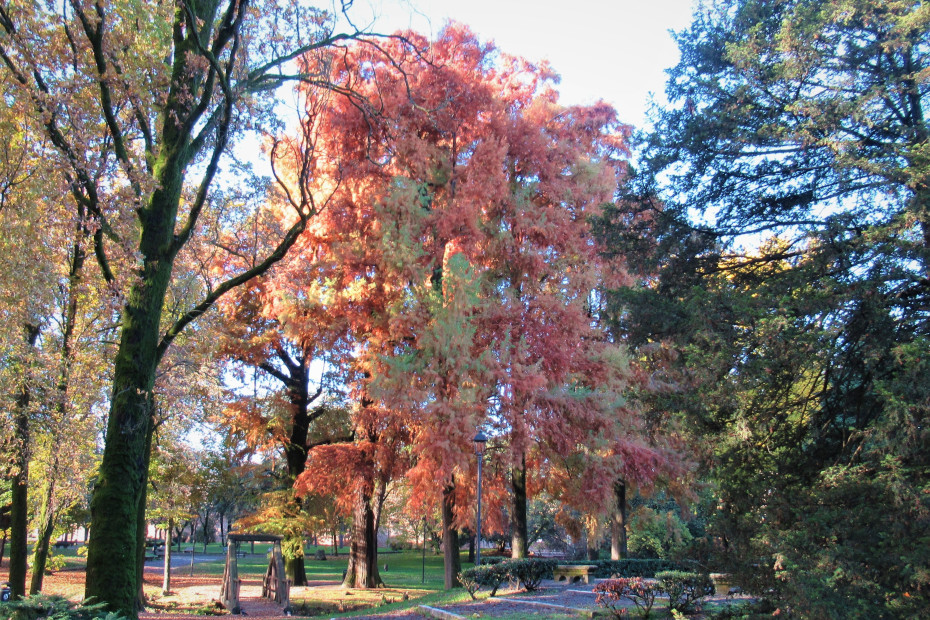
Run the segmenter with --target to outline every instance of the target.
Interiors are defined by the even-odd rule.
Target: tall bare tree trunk
[[[371,505],[371,496],[362,489],[357,492],[354,515],[353,532],[350,548],[350,556],[346,576],[343,583],[344,587],[365,588],[376,588],[384,585],[377,567],[377,533],[375,526],[374,514]]]
[[[67,296],[63,312],[63,322],[56,400],[52,408],[56,416],[51,425],[52,442],[60,441],[68,411],[71,369],[73,364],[74,336],[76,325],[83,269],[86,261],[85,240],[89,234],[85,220],[86,214],[83,206],[79,206],[78,213],[79,217],[74,230],[74,236],[70,253]],[[29,594],[38,594],[42,589],[46,564],[50,549],[50,543],[56,521],[56,514],[54,504],[54,493],[60,471],[60,458],[56,451],[52,456],[52,461],[46,482],[47,486],[40,509],[40,522],[37,542],[33,556],[33,570]]]
[[[13,597],[25,596],[28,548],[27,540],[28,528],[28,468],[31,443],[29,417],[29,409],[31,402],[31,384],[28,359],[23,359],[21,364],[22,372],[22,379],[15,403],[14,424],[14,460],[12,464],[13,473],[11,477],[10,554],[9,582]],[[30,349],[34,347],[40,333],[38,325],[27,324],[23,325],[26,344]]]
[[[50,547],[50,543],[54,529],[54,516],[52,503],[58,468],[58,456],[53,456],[53,462],[47,483],[40,514],[38,535],[33,555],[33,567],[29,595],[38,594],[42,589],[45,570]]]
[[[528,549],[527,498],[526,479],[526,457],[522,454],[520,463],[514,466],[511,471],[512,475],[513,502],[511,519],[512,525],[512,558],[517,559],[527,557]]]
[[[163,580],[162,594],[166,596],[170,594],[171,584],[171,563],[172,555],[171,534],[174,524],[173,516],[168,518],[167,533],[167,539],[165,542]]]
[[[458,576],[461,570],[460,548],[458,530],[453,526],[454,518],[455,500],[454,495],[455,487],[454,482],[443,489],[442,498],[442,535],[444,555],[444,586],[446,590],[461,586]]]
[[[626,533],[627,515],[626,488],[625,483],[622,479],[618,479],[614,484],[615,504],[611,520],[611,560],[619,560],[627,557],[628,553],[627,546],[627,531]]]
[[[141,563],[145,554],[144,511],[145,488],[153,425],[155,375],[159,354],[160,323],[172,262],[147,258],[124,306],[121,338],[115,360],[113,382],[104,451],[91,501],[91,525],[88,549],[85,597],[108,603],[110,607],[132,618],[137,617],[140,589]],[[144,246],[156,243],[143,232],[143,254],[159,254]],[[167,234],[174,228],[172,222]],[[158,238],[164,244],[171,244]]]

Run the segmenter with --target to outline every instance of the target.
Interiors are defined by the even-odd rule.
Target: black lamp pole
[[[481,540],[481,507],[482,485],[482,467],[486,444],[488,438],[479,430],[473,439],[475,449],[475,453],[478,458],[477,463],[477,516],[476,539],[476,545],[475,566],[480,566],[481,562],[480,558]]]

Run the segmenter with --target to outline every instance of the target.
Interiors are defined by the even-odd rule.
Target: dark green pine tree
[[[667,106],[657,112],[655,130],[644,139],[641,170],[599,231],[641,276],[641,288],[611,294],[615,331],[651,355],[655,383],[669,388],[644,396],[654,411],[676,412],[708,440],[706,467],[719,496],[711,527],[727,560],[745,576],[765,581],[804,618],[917,616],[930,599],[930,488],[927,420],[930,415],[930,316],[930,199],[926,107],[930,69],[927,11],[920,3],[893,1],[727,0],[703,11],[678,38],[683,60],[670,73]]]

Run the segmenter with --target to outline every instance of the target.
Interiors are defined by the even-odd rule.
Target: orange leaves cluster
[[[327,160],[313,188],[327,187],[328,199],[299,242],[300,252],[280,266],[265,305],[296,335],[314,334],[340,348],[335,360],[354,397],[354,443],[315,448],[299,485],[304,492],[381,477],[405,473],[414,492],[413,506],[437,501],[441,488],[455,481],[460,506],[469,504],[476,462],[470,442],[477,426],[491,432],[497,447],[488,496],[503,501],[506,467],[527,458],[543,482],[571,498],[606,501],[613,480],[622,473],[644,485],[662,469],[661,455],[623,445],[640,432],[633,410],[616,404],[636,376],[593,319],[591,307],[605,273],[615,282],[626,276],[621,263],[604,261],[586,219],[611,200],[626,171],[628,129],[607,104],[567,107],[559,105],[552,69],[503,54],[459,24],[450,24],[431,42],[412,32],[379,46],[354,45],[329,56],[304,57],[302,62],[345,90],[345,96],[330,98],[326,112],[313,116],[314,165]],[[558,464],[583,452],[582,471]],[[306,168],[298,152],[288,165]]]

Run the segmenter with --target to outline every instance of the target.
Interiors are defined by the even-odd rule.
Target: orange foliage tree
[[[471,523],[476,463],[470,443],[477,427],[491,433],[496,472],[509,467],[510,477],[491,476],[491,497],[504,497],[497,485],[510,482],[515,556],[526,555],[526,485],[547,485],[578,504],[609,508],[616,478],[650,469],[634,461],[666,458],[646,442],[634,408],[624,406],[621,395],[638,379],[622,349],[598,326],[599,286],[626,282],[622,260],[605,260],[587,221],[611,200],[625,169],[627,129],[608,105],[561,106],[549,68],[503,54],[462,26],[451,23],[431,43],[411,32],[403,36],[413,47],[386,48],[386,56],[357,45],[327,59],[332,80],[379,104],[377,117],[351,99],[336,101],[319,126],[319,151],[340,154],[337,179],[325,185],[331,199],[301,238],[301,251],[276,270],[292,294],[279,297],[292,333],[314,333],[323,317],[344,343],[337,360],[354,396],[353,441],[311,449],[306,471],[296,483],[302,493],[340,485],[357,518],[348,582],[357,586],[377,585],[369,504],[376,484],[405,473],[412,489],[411,512],[442,504],[447,588],[456,584],[458,531]],[[566,475],[565,460],[584,452],[584,475]]]

